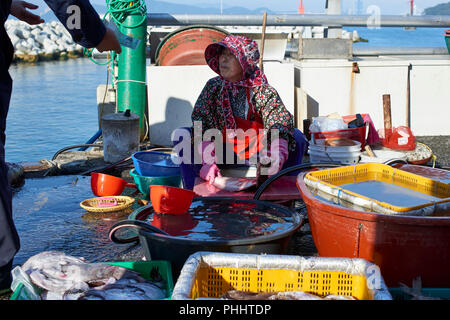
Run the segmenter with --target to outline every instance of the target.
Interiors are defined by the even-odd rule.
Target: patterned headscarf
[[[260,55],[257,43],[251,39],[244,36],[227,35],[222,41],[209,45],[205,51],[205,59],[210,68],[219,75],[223,82],[223,87],[221,97],[224,114],[227,128],[235,129],[236,125],[232,111],[228,91],[231,91],[234,97],[238,92],[238,87],[244,87],[248,90],[253,87],[260,86],[267,83],[267,79],[258,66]],[[231,82],[223,78],[220,73],[219,64],[219,57],[224,47],[227,48],[232,52],[239,62],[243,70],[243,78],[237,82]]]

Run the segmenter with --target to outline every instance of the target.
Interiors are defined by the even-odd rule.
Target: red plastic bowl
[[[193,200],[195,194],[193,191],[181,188],[174,187],[162,185],[150,185],[150,198],[153,208],[156,213],[175,214],[182,214],[187,212]]]
[[[136,184],[132,184],[121,178],[101,173],[91,173],[91,187],[92,191],[95,195],[99,197],[108,196],[117,196],[121,195],[125,187],[130,187],[137,188]]]

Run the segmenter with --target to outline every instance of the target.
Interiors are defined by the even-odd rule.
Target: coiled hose
[[[124,0],[106,0],[107,11],[103,17],[102,21],[105,21],[108,16],[110,21],[114,21],[118,28],[120,29],[127,16],[134,13],[138,13],[142,15],[142,19],[138,23],[126,27],[130,28],[134,28],[140,25],[146,21],[147,10],[145,1],[143,0],[130,1]],[[112,62],[116,59],[117,55],[113,50],[111,53],[111,57],[105,62],[99,62],[92,58],[92,53],[94,48],[89,49],[83,48],[83,54],[96,64],[101,65],[107,65]]]

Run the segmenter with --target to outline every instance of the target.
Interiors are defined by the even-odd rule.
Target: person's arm
[[[191,116],[192,122],[200,121],[202,124],[202,135],[207,129],[217,128],[217,106],[213,106],[216,99],[214,92],[215,84],[217,80],[214,78],[208,81],[199,96],[196,102]],[[211,141],[207,142],[203,142],[194,149],[194,150],[198,151],[201,156],[202,162],[202,166],[199,173],[199,176],[211,184],[213,184],[216,177],[221,177],[220,171],[216,163],[214,147],[214,142]]]
[[[95,47],[101,52],[109,50],[113,50],[120,54],[121,47],[116,36],[113,31],[105,27],[97,13],[91,5],[88,0],[44,0],[53,11],[58,18],[71,35],[74,41],[80,45],[87,48]],[[11,14],[20,20],[24,21],[32,25],[43,23],[44,21],[41,17],[32,13],[28,9],[34,10],[39,7],[35,5],[22,0],[13,0],[11,3]]]
[[[218,113],[219,106],[217,104],[217,98],[219,87],[217,78],[211,78],[205,85],[195,103],[191,117],[192,122],[199,121],[202,123],[202,133],[209,129],[216,128],[214,129],[222,129],[218,127],[220,115],[216,113]]]
[[[285,107],[277,91],[269,85],[261,86],[261,90],[257,92],[255,96],[256,108],[263,120],[265,129],[279,129],[279,138],[282,138],[289,142],[289,150],[295,150],[294,126],[293,116]]]
[[[97,47],[103,40],[106,34],[106,28],[97,13],[88,0],[44,0],[60,21],[71,35],[74,41],[78,44],[86,48],[90,48]]]
[[[293,135],[294,133],[294,129],[293,116],[285,107],[277,91],[269,85],[262,86],[255,96],[256,108],[263,120],[265,129],[268,129],[268,156],[272,159],[270,168],[268,172],[270,176],[280,171],[289,156],[289,150],[295,150],[296,143]],[[278,131],[278,137],[272,137],[270,130],[277,129]]]

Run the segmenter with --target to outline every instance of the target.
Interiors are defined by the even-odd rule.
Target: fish
[[[139,273],[122,267],[100,263],[90,263],[83,258],[74,257],[58,251],[44,251],[28,259],[22,266],[23,271],[28,275],[32,283],[43,289],[41,295],[41,299],[46,300],[77,300],[81,299],[85,300],[90,299],[117,299],[120,295],[122,300],[127,299],[161,299],[165,297],[164,281],[156,268],[152,269],[150,273],[151,282],[143,278]],[[122,295],[118,294],[122,289]],[[103,291],[109,292],[99,293]]]
[[[355,298],[350,296],[336,295],[328,295],[324,297],[321,297],[317,295],[300,291],[271,292],[263,292],[257,293],[253,292],[249,292],[238,290],[232,290],[227,292],[220,297],[221,299],[230,300],[356,300]]]
[[[128,274],[127,276],[116,281],[112,280],[108,283],[100,287],[93,288],[85,292],[78,297],[78,300],[153,300],[165,298],[162,281],[154,283],[149,282],[139,275]],[[151,273],[154,272],[152,268]]]
[[[437,297],[433,297],[424,295],[422,292],[422,284],[421,277],[418,277],[413,279],[412,284],[412,288],[409,287],[403,283],[399,282],[400,288],[403,292],[411,296],[411,300],[441,300],[441,298]]]
[[[93,280],[106,279],[113,277],[116,279],[122,278],[125,273],[134,272],[124,268],[98,263],[87,263],[85,259],[73,257],[57,251],[44,251],[30,258],[23,264],[22,268],[29,276],[32,282],[38,286],[46,290],[62,294],[69,290],[74,291],[81,291],[88,290],[89,286],[88,282]]]
[[[161,288],[154,284],[147,282],[130,283],[117,281],[116,283],[106,285],[101,289],[92,289],[87,291],[80,296],[77,300],[154,300],[161,299],[165,298],[165,294]]]
[[[231,192],[235,192],[245,190],[257,185],[257,178],[248,178],[226,177],[216,177],[214,180],[213,185],[218,188],[222,190],[225,190]]]

